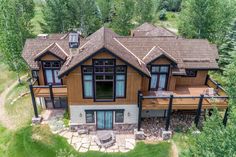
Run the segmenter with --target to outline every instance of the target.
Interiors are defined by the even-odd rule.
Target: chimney
[[[69,34],[69,48],[73,48],[71,49],[75,48],[78,48],[80,44],[80,32],[72,32],[70,33]]]
[[[48,34],[38,34],[37,37],[39,39],[45,39],[43,40],[48,39]]]

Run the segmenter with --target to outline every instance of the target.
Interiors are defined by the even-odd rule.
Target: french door
[[[45,69],[45,75],[46,83],[49,84],[61,84],[61,79],[58,78],[58,76],[59,70],[55,69]]]
[[[113,127],[113,112],[111,111],[98,111],[96,112],[97,118],[96,116],[97,124],[97,129],[100,130],[111,130]]]

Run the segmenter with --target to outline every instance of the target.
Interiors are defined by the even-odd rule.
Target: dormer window
[[[75,32],[71,33],[69,35],[69,48],[78,48],[79,46],[79,33]]]

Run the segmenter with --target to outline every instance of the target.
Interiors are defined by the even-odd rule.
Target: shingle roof
[[[143,37],[154,36],[159,37],[163,36],[170,37],[176,37],[177,35],[173,32],[163,27],[158,26],[154,26],[154,25],[147,23],[145,23],[141,25],[135,29],[130,32],[132,32],[132,36],[139,37]]]
[[[51,44],[45,49],[36,55],[35,58],[36,62],[38,60],[47,53],[49,53],[47,52],[51,53],[56,56],[63,60],[64,60],[68,57],[66,56],[70,56],[61,48],[61,46],[54,42],[54,43]]]
[[[26,40],[22,55],[31,68],[36,70],[39,69],[38,65],[35,59],[48,51],[61,58],[66,61],[61,68],[59,75],[62,76],[68,73],[79,64],[81,64],[101,50],[106,50],[130,65],[131,66],[145,75],[150,76],[150,73],[146,66],[148,64],[157,58],[163,56],[169,59],[177,65],[176,69],[176,73],[184,74],[185,69],[214,69],[218,68],[216,60],[218,57],[218,52],[216,46],[211,44],[207,40],[193,39],[185,39],[171,36],[137,36],[123,37],[118,35],[111,30],[103,27],[88,37],[80,39],[80,47],[75,50],[70,50],[68,43],[68,34],[50,34],[47,39],[38,39],[40,38]],[[154,25],[144,24],[134,30],[146,30],[150,32],[156,28]],[[75,51],[75,53],[71,52]]]
[[[59,71],[59,76],[61,76],[67,73],[70,69],[75,67],[76,66],[80,63],[88,59],[94,54],[98,51],[104,48],[111,52],[112,53],[119,58],[128,63],[135,68],[145,74],[149,76],[150,76],[150,74],[144,62],[134,54],[123,46],[116,38],[118,35],[114,33],[114,32],[107,28],[102,27],[86,39],[88,39],[88,40],[85,44],[87,45],[83,45],[78,49],[80,49],[79,53],[68,59],[67,63],[62,66],[60,72]]]

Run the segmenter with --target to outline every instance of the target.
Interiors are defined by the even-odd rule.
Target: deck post
[[[139,99],[138,105],[139,103],[139,108],[138,121],[138,131],[140,131],[141,125],[141,120],[142,108],[142,104],[143,96],[140,92],[139,94],[139,98],[138,101]]]
[[[229,110],[227,106],[224,116],[223,123],[224,127],[225,126],[227,125],[228,115],[228,110]]]
[[[139,101],[141,92],[139,89],[137,96],[138,97],[137,101],[138,100],[137,106],[139,107],[140,103],[140,99]]]
[[[202,108],[202,104],[204,97],[203,93],[202,95],[201,93],[198,105],[198,107],[195,119],[195,124],[197,128],[198,126],[198,125],[201,113]]]
[[[173,102],[173,95],[170,95],[170,97],[168,109],[167,115],[166,124],[165,130],[168,131],[169,129],[171,115]]]
[[[53,91],[52,86],[52,84],[49,84],[50,97],[52,102],[53,108],[55,108],[54,99]]]
[[[38,112],[36,102],[34,93],[33,89],[33,85],[31,84],[30,83],[29,87],[32,101],[34,112],[36,118],[40,117],[38,116]]]

